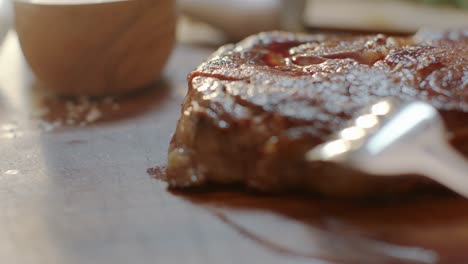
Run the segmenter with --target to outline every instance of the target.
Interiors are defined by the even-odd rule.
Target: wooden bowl
[[[175,43],[175,25],[176,19],[175,0],[107,0],[103,1],[89,0],[18,0],[15,1],[16,27],[23,52],[31,68],[39,80],[52,90],[65,95],[83,95],[98,96],[128,92],[145,86],[158,80]]]

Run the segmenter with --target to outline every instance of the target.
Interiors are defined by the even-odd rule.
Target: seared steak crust
[[[198,186],[209,182],[225,184],[240,183],[251,188],[264,191],[276,191],[301,190],[336,196],[358,196],[395,194],[438,185],[416,175],[402,175],[398,177],[378,177],[361,173],[329,163],[307,163],[304,159],[304,153],[324,141],[334,132],[340,129],[359,109],[380,98],[394,96],[407,100],[419,99],[429,102],[440,110],[450,131],[452,143],[468,157],[468,30],[441,32],[421,32],[412,37],[368,36],[335,36],[295,34],[283,32],[260,33],[237,44],[222,47],[206,62],[189,75],[189,89],[182,107],[181,116],[169,149],[168,178],[171,187]]]

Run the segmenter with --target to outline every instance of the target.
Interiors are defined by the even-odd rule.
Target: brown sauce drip
[[[271,52],[282,55],[284,57],[286,57],[290,55],[290,54],[289,50],[294,47],[299,45],[303,43],[302,42],[296,41],[291,41],[287,42],[274,42],[269,44],[266,48]]]
[[[269,67],[284,66],[285,64],[285,60],[284,56],[281,55],[276,53],[267,53],[262,56],[262,58],[266,65],[271,66]]]
[[[319,56],[315,56],[311,55],[309,56],[296,56],[292,57],[291,61],[295,64],[299,65],[300,66],[307,66],[311,65],[318,64],[325,62],[327,60],[324,58]]]
[[[293,63],[299,66],[306,66],[318,64],[324,62],[328,59],[351,59],[357,61],[358,63],[371,66],[377,62],[384,59],[386,54],[372,50],[357,50],[339,51],[320,54],[314,54],[299,56],[292,56],[290,49],[304,43],[293,41],[289,42],[272,43],[265,47],[269,52],[262,56],[263,62],[271,67],[282,66],[285,64],[285,59],[290,58]],[[376,43],[383,45],[385,44],[377,41]]]
[[[376,52],[356,51],[349,51],[345,52],[340,52],[328,54],[324,54],[320,56],[327,59],[351,59],[356,61],[361,64],[369,65],[370,66],[374,64],[376,62],[385,58],[385,54],[380,54]]]

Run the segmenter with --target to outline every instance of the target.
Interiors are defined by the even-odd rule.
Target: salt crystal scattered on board
[[[98,120],[102,117],[102,113],[98,108],[94,106],[88,113],[86,116],[86,120],[88,123],[92,123]]]
[[[47,120],[46,116],[52,114],[56,114],[58,111],[53,111],[47,105],[43,105],[31,116],[40,118],[39,127],[43,132],[51,132],[63,126],[76,126],[83,127],[96,122],[105,117],[105,109],[111,109],[112,111],[116,111],[120,109],[120,105],[116,101],[115,97],[110,96],[98,99],[84,96],[77,98],[65,98],[53,96],[47,98],[52,105],[57,105],[61,108],[63,108],[63,112],[61,112],[59,117],[49,119],[53,120]]]

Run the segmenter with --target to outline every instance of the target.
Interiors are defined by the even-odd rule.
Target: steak
[[[392,96],[406,101],[423,100],[439,109],[450,133],[450,141],[459,151],[468,157],[468,30],[439,31],[422,31],[411,37],[397,37],[381,35],[363,36],[333,35],[313,35],[278,32],[262,33],[248,38],[238,44],[223,46],[210,58],[189,75],[188,81],[189,89],[182,107],[181,116],[169,148],[167,177],[170,187],[200,186],[208,183],[225,184],[240,184],[252,189],[267,192],[300,191],[339,197],[347,197],[392,195],[441,187],[435,183],[417,175],[397,175],[393,177],[379,177],[352,170],[333,163],[305,161],[304,154],[343,127],[360,109],[381,98]]]

